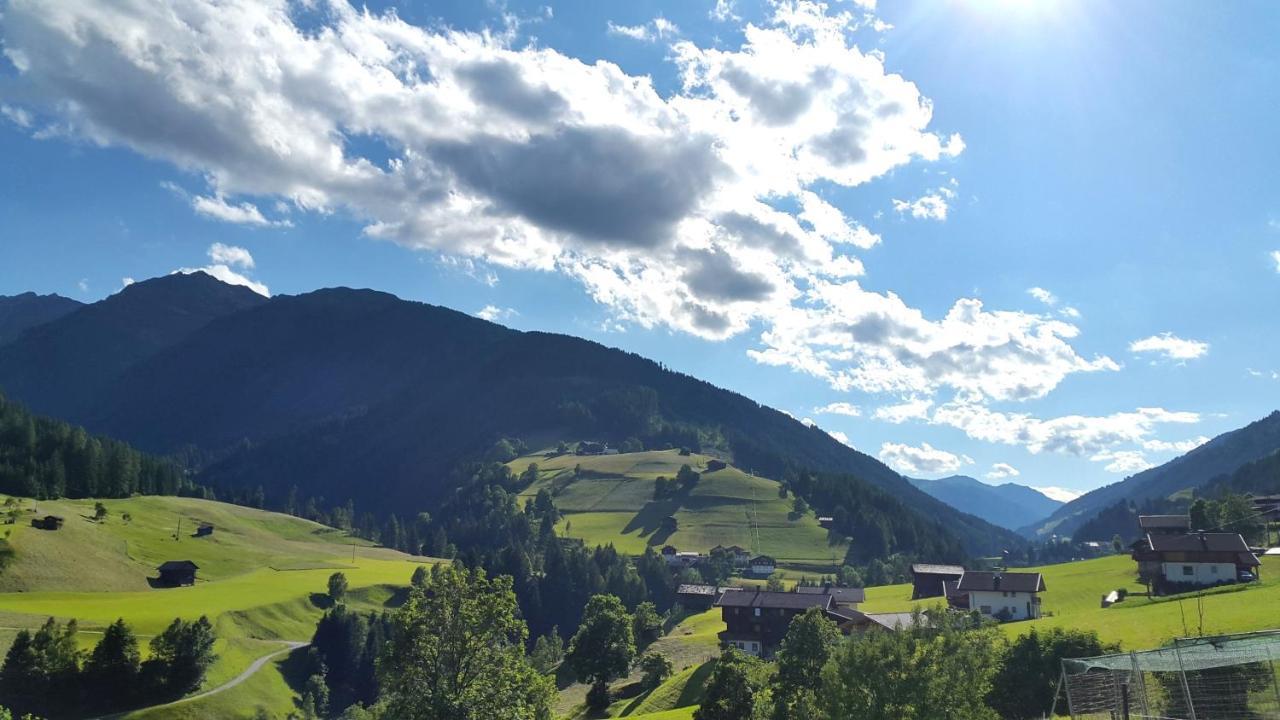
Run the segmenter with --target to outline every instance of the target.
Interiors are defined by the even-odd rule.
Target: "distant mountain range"
[[[957,475],[938,479],[909,479],[912,484],[934,497],[961,511],[981,518],[993,524],[1010,529],[1015,529],[1026,526],[1047,518],[1063,504],[1030,487],[1014,483],[990,485],[968,476]]]
[[[923,492],[882,463],[778,411],[637,356],[574,337],[513,330],[445,308],[403,300],[382,292],[341,288],[267,299],[199,272],[140,281],[103,300],[47,321],[17,312],[24,331],[0,347],[0,389],[38,412],[63,418],[154,452],[200,458],[199,481],[222,487],[264,488],[269,496],[282,497],[292,489],[337,504],[351,498],[362,511],[409,513],[430,509],[456,487],[459,462],[481,457],[503,436],[539,443],[582,438],[618,442],[634,436],[649,446],[688,446],[728,455],[740,467],[782,479],[802,470],[838,474],[852,485],[887,497],[852,509],[871,514],[859,520],[893,527],[896,513],[916,517],[908,542],[984,554],[1021,544],[1019,536],[955,509]]]
[[[1159,466],[1145,470],[1123,480],[1087,493],[1062,506],[1045,520],[1031,523],[1019,530],[1028,537],[1042,536],[1050,534],[1070,535],[1101,512],[1123,501],[1141,505],[1148,501],[1165,501],[1184,491],[1202,488],[1214,482],[1216,487],[1228,487],[1215,481],[1222,480],[1244,466],[1272,455],[1280,448],[1280,410],[1239,429],[1222,434],[1185,454]]]
[[[0,345],[6,344],[17,338],[25,330],[57,319],[81,307],[81,302],[54,294],[42,295],[28,292],[15,296],[0,296]]]

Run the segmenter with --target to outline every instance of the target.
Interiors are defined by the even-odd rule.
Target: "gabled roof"
[[[1170,535],[1150,534],[1147,539],[1150,548],[1157,552],[1249,552],[1249,547],[1239,533],[1190,533],[1181,535]]]
[[[192,561],[188,560],[173,560],[162,563],[157,569],[162,572],[168,571],[191,570],[198,570],[198,565]]]
[[[1040,573],[1009,573],[966,571],[962,577],[957,587],[957,591],[962,592],[984,591],[1003,592],[1041,592],[1046,589],[1044,581]]]
[[[716,586],[709,585],[689,584],[683,584],[678,587],[677,594],[686,595],[703,595],[714,596],[717,590]]]
[[[965,571],[963,567],[952,565],[944,565],[921,563],[911,565],[911,570],[912,574],[927,574],[954,575],[958,576],[963,575]]]
[[[1189,530],[1191,527],[1190,515],[1141,515],[1139,519],[1140,528],[1144,530],[1157,529],[1178,529]]]
[[[856,588],[813,586],[796,586],[795,592],[803,594],[822,594],[831,595],[837,603],[860,603],[865,601],[865,590],[861,588]]]
[[[781,592],[759,591],[751,592],[746,590],[738,592],[725,592],[715,604],[719,607],[769,608],[793,609],[802,610],[812,607],[828,609],[834,601],[830,595]]]
[[[775,559],[770,556],[764,555],[760,555],[755,557],[751,558],[750,563],[754,565],[762,565],[766,564],[771,565],[776,565]]]

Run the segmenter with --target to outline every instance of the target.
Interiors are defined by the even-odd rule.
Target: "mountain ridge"
[[[994,485],[987,484],[969,476],[954,475],[943,478],[933,479],[908,478],[912,484],[936,498],[961,511],[981,518],[998,526],[1013,530],[1046,518],[1063,504],[1030,487],[1011,482]]]

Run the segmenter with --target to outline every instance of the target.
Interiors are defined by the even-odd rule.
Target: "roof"
[[[764,555],[760,555],[750,559],[751,564],[764,564],[775,565],[776,563],[775,559],[770,556]]]
[[[720,607],[777,608],[803,610],[812,607],[827,609],[832,603],[832,597],[828,595],[782,592],[754,591],[725,592],[715,604]]]
[[[1151,529],[1185,529],[1189,530],[1191,525],[1190,515],[1141,515],[1139,519],[1140,528],[1144,530]]]
[[[911,612],[897,612],[895,613],[886,613],[864,614],[868,620],[887,629],[893,630],[900,629],[912,629],[915,625],[915,615]],[[926,619],[922,613],[921,620]]]
[[[708,595],[713,596],[716,594],[717,588],[711,585],[687,584],[681,584],[677,590],[677,594],[694,595]]]
[[[837,603],[860,603],[865,601],[865,590],[861,588],[852,588],[828,586],[796,586],[795,592],[803,594],[824,594],[831,595]]]
[[[198,565],[192,561],[188,560],[173,560],[162,563],[157,569],[162,572],[168,571],[191,570],[198,570]]]
[[[957,587],[957,591],[962,592],[984,591],[1005,592],[1043,592],[1046,588],[1041,573],[1007,573],[972,571],[966,571],[962,577]]]
[[[1249,547],[1239,533],[1190,533],[1181,535],[1148,535],[1148,545],[1154,552],[1249,552]]]
[[[958,575],[963,575],[965,571],[962,566],[919,563],[920,564],[912,564],[910,569],[913,575],[918,574]]]

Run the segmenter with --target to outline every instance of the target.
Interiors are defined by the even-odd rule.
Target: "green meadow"
[[[99,629],[123,616],[138,635],[145,656],[147,641],[176,617],[193,619],[206,614],[216,626],[218,659],[207,675],[201,692],[236,678],[260,658],[279,654],[238,686],[208,697],[130,714],[148,719],[226,717],[253,717],[259,708],[276,717],[295,711],[289,673],[299,654],[287,652],[287,642],[308,642],[325,605],[328,576],[339,569],[347,576],[350,588],[348,604],[358,609],[384,609],[395,606],[399,588],[406,586],[416,566],[429,561],[371,545],[328,527],[294,517],[199,499],[162,497],[103,500],[109,515],[102,521],[93,520],[94,501],[23,501],[18,523],[5,527],[15,555],[0,577],[0,652],[7,648],[18,628],[39,626],[47,617],[77,620],[82,630],[78,639],[85,649],[96,643]],[[191,587],[153,589],[147,579],[156,576],[155,567],[166,560],[192,560],[200,566],[197,583]],[[64,527],[54,532],[30,528],[28,519],[39,513],[64,516]],[[201,522],[216,526],[211,536],[191,537]]]
[[[779,482],[751,474],[733,466],[706,473],[707,463],[714,458],[697,454],[682,456],[675,450],[592,456],[535,454],[520,458],[508,464],[518,473],[534,462],[539,466],[539,479],[521,495],[531,497],[543,488],[550,491],[558,508],[566,515],[557,530],[565,536],[583,539],[589,545],[611,543],[622,552],[639,555],[647,548],[671,544],[682,550],[705,552],[717,545],[737,545],[775,557],[783,568],[793,574],[831,572],[846,554],[844,543],[829,544],[827,531],[820,527],[812,511],[798,516],[792,512],[792,500],[778,497]],[[673,478],[684,463],[703,474],[691,491],[665,500],[653,500],[655,478]],[[670,516],[676,519],[675,531],[662,528],[663,519]]]
[[[1280,627],[1280,558],[1264,556],[1260,582],[1227,586],[1208,591],[1201,596],[1190,594],[1161,598],[1149,598],[1137,594],[1146,590],[1136,582],[1136,565],[1128,556],[1110,556],[1095,559],[1028,569],[1016,568],[1009,571],[1042,573],[1046,584],[1042,608],[1049,615],[1038,620],[1007,623],[1001,627],[1011,637],[1021,636],[1033,628],[1063,627],[1097,631],[1103,640],[1119,642],[1125,650],[1138,650],[1156,647],[1176,637],[1233,633]],[[907,611],[916,606],[927,607],[938,602],[937,598],[919,601],[910,601],[911,585],[903,584],[868,588],[867,602],[859,608],[867,612]],[[1101,597],[1118,588],[1126,588],[1130,594],[1126,600],[1105,609],[1101,607]]]

